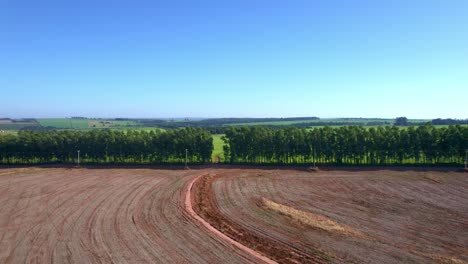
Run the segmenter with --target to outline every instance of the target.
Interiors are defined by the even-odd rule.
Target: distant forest
[[[443,119],[437,118],[439,119],[433,119],[431,123],[434,125],[461,125],[468,124],[468,119],[463,120],[449,119]]]
[[[274,128],[259,126],[227,127],[223,137],[225,162],[233,164],[309,164],[364,165],[462,164],[465,157],[465,151],[468,147],[468,127],[459,125],[437,128],[430,124],[416,127],[412,126],[403,129],[393,126],[364,128],[360,126],[330,127],[307,129],[292,127]],[[207,129],[190,127],[190,128],[163,130],[131,130],[123,131],[108,129],[84,131],[66,130],[20,131],[16,134],[0,135],[0,163],[7,164],[64,163],[73,163],[77,161],[77,151],[80,150],[81,163],[149,164],[181,163],[185,161],[186,149],[188,162],[193,163],[210,163],[213,150],[213,138]]]

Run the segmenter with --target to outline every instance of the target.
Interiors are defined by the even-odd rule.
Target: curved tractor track
[[[187,188],[187,182],[196,177],[195,172],[143,169],[57,169],[27,168],[29,169],[0,169],[0,263],[226,263],[234,263],[257,262],[255,258],[208,232],[188,214],[184,207],[185,192]]]
[[[255,263],[277,261],[281,263],[468,263],[468,178],[466,173],[402,171],[323,171],[309,172],[289,170],[237,169],[169,170],[143,169],[103,169],[18,168],[14,169],[0,169],[0,263]]]

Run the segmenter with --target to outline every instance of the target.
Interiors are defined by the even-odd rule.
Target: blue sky
[[[87,1],[40,1],[0,0],[0,117],[58,117],[77,116],[100,117],[282,117],[295,116],[350,117],[468,118],[468,1],[418,1],[309,1]]]

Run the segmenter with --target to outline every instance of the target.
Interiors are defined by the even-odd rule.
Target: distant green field
[[[334,125],[332,126],[314,126],[308,127],[305,129],[310,130],[317,129],[327,127],[333,128],[344,127],[339,125]],[[366,126],[367,129],[371,127],[378,127],[376,126]]]
[[[134,129],[147,131],[156,129],[165,130],[156,126],[147,126],[138,120],[124,120],[102,119],[82,119],[60,118],[48,118],[33,120],[35,119],[14,120],[15,122],[9,119],[0,119],[0,130],[19,130],[26,127],[35,127],[39,126],[46,127],[51,127],[57,129],[77,129],[81,130],[94,129],[110,129],[123,130]],[[249,122],[229,124],[224,124],[224,126],[289,126],[307,123],[299,127],[308,126],[309,129],[320,128],[325,126],[332,127],[338,127],[352,125],[359,125],[367,128],[383,126],[390,126],[394,124],[394,119],[364,118],[323,118],[325,119],[311,120],[274,121],[264,122]],[[409,124],[415,125],[432,121],[427,119],[408,119]],[[448,127],[445,125],[439,125],[436,127]],[[172,123],[178,123],[180,119]],[[197,125],[196,120],[193,125]],[[176,126],[172,128],[178,128]]]
[[[324,119],[310,120],[306,120],[284,121],[258,122],[242,123],[237,123],[227,125],[229,126],[254,126],[263,125],[267,126],[271,125],[278,126],[285,126],[302,123],[333,123],[340,122],[353,123],[351,124],[366,126],[370,122],[387,122],[388,124],[383,125],[392,125],[396,119],[390,119],[368,118],[322,118]],[[424,119],[409,119],[408,122],[411,123],[416,123],[429,122],[432,120]],[[330,125],[334,127],[338,127],[342,125]],[[322,126],[316,126],[319,127],[324,127]],[[371,125],[374,126],[376,125]]]
[[[394,119],[389,119],[381,118],[383,119],[377,118],[324,118],[317,120],[313,120],[313,122],[345,122],[358,123],[377,122],[390,122],[392,123],[396,120]]]
[[[83,128],[79,130],[82,131],[87,131],[104,129],[108,129],[118,131],[130,131],[128,130],[137,131],[147,131],[145,132],[154,131],[166,131],[166,130],[162,128],[152,127],[117,127],[103,128],[90,127],[86,128]],[[60,130],[67,130],[70,128],[60,128],[62,129],[57,129]]]
[[[239,123],[229,124],[226,126],[252,126],[269,125],[281,125],[285,126],[300,123],[313,122],[313,120],[307,121],[301,120],[299,121],[280,121],[262,122],[257,122]]]
[[[19,130],[25,127],[34,126],[38,124],[32,123],[12,123],[10,124],[0,124],[0,130]]]
[[[51,119],[37,119],[41,126],[46,127],[52,127],[60,129],[79,129],[88,128],[88,120],[84,119],[74,119],[58,118],[55,118]]]
[[[125,128],[136,127],[138,126],[138,122],[131,120],[117,120],[119,121],[108,119],[110,120],[104,119],[79,119],[57,118],[50,119],[37,119],[41,126],[46,127],[53,127],[59,129],[75,129],[98,128]]]
[[[224,160],[224,154],[223,149],[224,143],[221,138],[225,134],[217,134],[213,135],[213,141],[214,149],[212,153],[212,161],[215,163],[223,162]]]
[[[4,119],[0,119],[0,130],[19,130],[26,127],[33,127],[38,126],[38,122],[37,124],[36,120],[31,119],[29,120],[22,120],[20,119],[16,120]]]
[[[136,121],[128,120],[120,120],[116,121],[112,121],[113,126],[116,127],[126,127],[133,126],[137,126],[140,124]]]
[[[266,125],[285,126],[302,123],[328,123],[341,122],[354,123],[357,125],[365,125],[369,122],[386,122],[393,123],[395,119],[387,119],[367,118],[369,119],[363,118],[324,118],[326,119],[309,120],[305,120],[283,121],[261,122],[240,123],[228,124],[231,126],[247,126]],[[415,120],[410,120],[413,121]]]
[[[166,129],[155,127],[130,127],[132,128],[127,127],[123,127],[119,128],[120,127],[115,127],[110,129],[115,130],[132,130],[145,131],[149,132],[147,131],[166,131]]]
[[[130,120],[117,120],[95,119],[88,119],[88,127],[93,128],[123,128],[136,127],[140,124],[138,122]]]

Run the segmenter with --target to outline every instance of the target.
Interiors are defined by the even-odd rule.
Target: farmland
[[[39,124],[43,127],[51,127],[59,129],[79,129],[88,128],[88,121],[84,119],[38,119]]]
[[[49,127],[59,129],[76,129],[99,128],[129,128],[137,126],[137,121],[125,120],[101,119],[84,119],[62,118],[53,118],[51,119],[38,119],[39,124],[43,127]]]
[[[393,171],[385,170],[357,171],[321,171],[315,172],[247,170],[234,170],[227,173],[223,173],[212,181],[212,195],[221,218],[226,220],[224,229],[245,230],[273,243],[280,242],[291,245],[290,251],[313,259],[318,256],[327,256],[332,259],[347,263],[427,263],[432,262],[461,263],[468,260],[466,230],[468,215],[467,199],[468,177],[462,173],[419,171]]]
[[[328,124],[332,125],[338,123],[345,123],[349,125],[359,125],[366,126],[370,124],[378,122],[382,125],[390,125],[394,123],[394,119],[367,118],[322,118],[324,119],[304,120],[297,120],[281,121],[283,120],[272,121],[256,122],[242,123],[242,122],[230,124],[230,125],[237,126],[253,125],[272,126],[287,126],[297,124],[303,124],[305,123],[311,126],[315,126],[320,123],[323,126]],[[418,122],[431,121],[429,120],[418,120],[411,120],[415,123]],[[340,126],[339,124],[334,126]]]
[[[152,263],[156,262],[175,263],[190,262],[203,263],[228,261],[232,263],[242,263],[251,258],[227,247],[224,242],[212,236],[193,222],[185,211],[181,209],[182,200],[180,194],[186,184],[197,173],[183,171],[127,170],[123,169],[109,170],[96,170],[36,169],[32,168],[0,170],[0,198],[2,205],[0,219],[1,240],[0,263],[42,263],[47,262],[66,263],[105,263],[128,262]]]
[[[327,263],[399,263],[403,262],[430,263],[461,263],[468,261],[466,231],[468,178],[465,173],[405,169],[395,170],[338,170],[307,172],[302,170],[211,168],[190,170],[99,168],[37,168],[0,168],[0,200],[2,204],[0,218],[0,263],[54,262],[59,263],[114,263],[119,262],[164,263],[260,263],[260,258],[252,253],[258,253],[261,257],[287,263],[293,261]],[[241,242],[249,251],[239,248],[232,240]],[[250,238],[257,238],[258,247],[251,244]],[[194,209],[202,218],[193,215],[189,207]],[[212,212],[210,219],[205,212]],[[210,224],[201,224],[201,220]]]
[[[224,160],[224,154],[223,149],[224,143],[221,137],[225,135],[222,134],[214,134],[216,135],[212,135],[213,139],[213,144],[212,161],[216,163],[223,162]]]
[[[17,131],[17,130],[29,127],[33,127],[38,125],[37,121],[34,119],[15,119],[4,118],[0,119],[0,130],[7,131]]]
[[[277,118],[208,118],[204,119],[200,118],[190,119],[186,118],[172,119],[142,119],[120,118],[96,118],[75,117],[71,118],[41,118],[35,119],[31,118],[25,119],[0,118],[0,130],[7,131],[14,133],[20,130],[85,130],[101,129],[124,130],[150,130],[154,129],[163,130],[190,127],[196,127],[208,129],[212,134],[224,134],[226,130],[231,127],[254,126],[261,126],[278,128],[293,127],[305,128],[310,129],[327,127],[336,128],[346,126],[362,126],[368,129],[394,125],[396,119],[382,118],[333,118],[303,117]],[[406,128],[431,123],[436,127],[440,128],[457,124],[463,126],[468,126],[468,120],[438,119],[407,119],[407,126],[397,126],[400,128]]]

